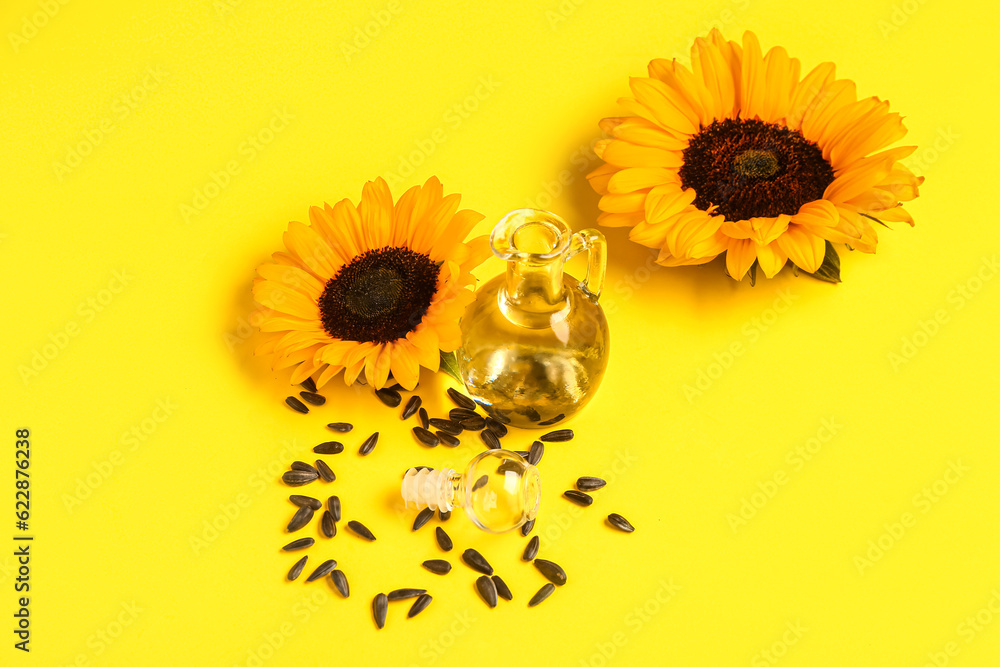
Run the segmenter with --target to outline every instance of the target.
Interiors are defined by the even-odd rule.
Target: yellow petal
[[[600,210],[612,213],[623,213],[634,212],[643,210],[647,191],[643,190],[626,194],[612,194],[604,195],[599,201],[598,206]]]
[[[813,109],[823,98],[828,87],[835,80],[835,65],[829,61],[818,65],[803,78],[795,87],[790,99],[786,119],[786,123],[789,128],[799,130],[803,117]]]
[[[675,171],[661,168],[634,167],[620,170],[614,173],[607,182],[607,192],[614,194],[623,194],[678,181]]]
[[[757,246],[756,250],[758,264],[767,278],[773,278],[783,267],[787,260],[787,255],[778,246],[778,242],[774,242],[765,246]]]
[[[698,131],[698,116],[686,100],[674,90],[658,79],[632,77],[629,82],[637,101],[649,109],[657,123],[665,128],[687,134],[692,134]]]
[[[743,50],[741,80],[741,118],[763,118],[766,89],[766,71],[759,43],[755,34],[750,31],[745,31],[743,38]]]
[[[799,225],[789,225],[787,231],[776,239],[778,246],[796,266],[809,273],[817,271],[822,264],[825,254],[825,241],[820,237],[810,233]]]
[[[730,243],[729,247],[726,253],[726,264],[727,270],[730,276],[737,281],[741,281],[753,263],[756,259],[756,253],[755,244],[748,239],[733,239]]]

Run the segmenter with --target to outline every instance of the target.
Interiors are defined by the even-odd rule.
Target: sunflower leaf
[[[891,227],[881,220],[874,216],[858,212],[861,216],[869,219],[881,225],[887,229],[892,229]]]
[[[752,287],[756,284],[758,261],[755,259],[749,270],[750,283]]]
[[[447,352],[440,351],[440,370],[446,373],[460,383],[464,385],[464,382],[461,377],[459,370],[456,356],[454,352]]]
[[[841,282],[840,273],[840,260],[837,252],[830,241],[826,241],[826,247],[824,259],[818,270],[810,275],[820,280],[833,283],[837,283]]]

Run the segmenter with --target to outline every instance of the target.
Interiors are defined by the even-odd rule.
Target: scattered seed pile
[[[509,433],[503,415],[494,412],[484,416],[476,412],[479,404],[450,387],[446,392],[456,407],[450,410],[447,418],[430,418],[419,395],[411,395],[399,416],[405,421],[416,415],[421,425],[411,428],[416,441],[426,447],[457,447],[462,443],[459,437],[463,432],[477,433],[487,449],[501,449],[501,439]],[[288,500],[297,507],[286,528],[288,533],[296,532],[309,524],[316,513],[321,511],[320,530],[325,538],[334,538],[342,514],[340,498],[334,494],[328,498],[325,511],[320,500],[311,496],[294,494]],[[480,598],[491,608],[497,607],[498,599],[510,601],[514,598],[511,590],[482,554],[471,548],[462,552],[461,561],[479,576],[473,584]],[[527,607],[537,606],[568,580],[565,570],[553,561],[537,558],[540,538],[536,535],[530,538],[522,554],[522,561],[531,563],[547,581],[529,600]],[[411,618],[426,609],[433,599],[425,589],[406,588],[376,594],[371,605],[374,622],[380,630],[385,625],[389,602],[416,598],[406,617]],[[281,478],[287,486],[300,487],[321,480],[329,484],[337,477],[325,460],[317,459],[313,464],[295,460]],[[517,452],[533,465],[539,465],[547,443],[566,442],[573,439],[575,433],[568,428],[546,432],[533,442],[529,450]],[[575,488],[564,492],[562,497],[581,506],[589,506],[595,501],[591,493],[606,486],[605,480],[591,476],[582,476],[576,480]],[[347,578],[334,559],[323,562],[308,575],[306,583],[329,576],[333,585],[344,599],[350,594]],[[285,403],[293,410],[305,414],[310,411],[303,401],[314,406],[324,405],[327,399],[318,393],[315,383],[310,378],[302,383],[301,400],[294,396],[287,397]],[[401,387],[397,384],[374,392],[376,397],[389,408],[398,408],[402,402]],[[422,566],[433,574],[446,575],[452,571],[452,563],[444,558],[423,561]],[[336,455],[345,451],[345,446],[337,441],[327,441],[313,447],[313,453],[321,455]],[[636,529],[621,514],[611,513],[607,517],[608,526],[629,534]],[[361,521],[349,520],[346,528],[356,536],[374,542],[377,538]],[[451,552],[455,545],[442,526],[435,526],[435,541],[443,552]],[[434,517],[435,511],[426,507],[416,515],[411,531],[419,531]],[[309,548],[315,544],[315,539],[308,537],[294,540],[283,547],[284,551],[293,552]],[[360,456],[370,455],[378,443],[379,432],[374,432],[363,441],[358,450]],[[309,556],[304,554],[286,574],[289,581],[295,581],[305,569]],[[336,433],[349,433],[354,426],[346,422],[327,423],[327,428]],[[535,522],[531,520],[522,525],[521,534],[526,537],[532,530]],[[564,415],[559,415],[538,425],[552,425],[562,420]],[[438,511],[439,522],[447,521],[452,513]],[[488,481],[484,476],[473,485],[474,490]]]

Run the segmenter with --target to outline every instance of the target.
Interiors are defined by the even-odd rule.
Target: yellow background
[[[996,665],[1000,659],[1000,523],[996,345],[1000,233],[992,212],[998,143],[997,12],[988,3],[903,0],[797,3],[762,0],[609,3],[579,0],[477,4],[420,0],[365,3],[203,1],[91,3],[16,0],[1,10],[0,268],[4,308],[1,497],[9,508],[0,559],[2,664],[391,665],[468,664],[877,665]],[[880,95],[907,117],[908,141],[921,147],[908,164],[928,179],[912,209],[918,226],[882,232],[877,256],[843,252],[843,284],[834,286],[786,272],[753,288],[724,277],[722,265],[659,271],[622,230],[608,230],[610,260],[605,297],[613,340],[609,372],[592,407],[571,423],[576,440],[549,446],[543,462],[542,555],[563,564],[570,581],[539,608],[525,608],[543,578],[518,558],[526,538],[481,534],[459,515],[449,521],[455,570],[442,579],[418,565],[438,555],[431,525],[413,535],[394,495],[408,465],[462,463],[481,446],[424,451],[396,415],[362,390],[330,388],[328,405],[302,417],[283,406],[288,380],[251,355],[257,337],[247,335],[252,272],[280,243],[288,220],[306,220],[308,206],[359,196],[363,182],[383,174],[396,194],[434,174],[485,217],[482,232],[510,208],[549,207],[579,228],[593,224],[597,204],[582,175],[598,164],[589,151],[600,118],[620,112],[615,102],[652,57],[685,57],[691,40],[716,24],[732,39],[753,28],[766,49],[781,43],[808,68],[828,59],[866,95]],[[342,418],[358,424],[343,455],[329,458],[339,480],[306,491],[342,496],[345,517],[365,521],[379,537],[372,545],[344,532],[310,550],[310,566],[335,557],[351,581],[352,597],[342,601],[327,584],[283,581],[296,556],[279,551],[292,510],[278,473],[329,435],[323,424]],[[14,650],[13,431],[31,429],[31,656]],[[456,557],[467,546],[482,551],[514,590],[515,600],[490,611],[474,595],[474,576]],[[376,632],[368,607],[374,593],[404,586],[429,587],[435,601],[420,617],[406,620],[407,602],[392,604],[386,629]],[[559,495],[585,473],[609,478],[590,509],[578,510]],[[419,392],[433,412],[443,413],[445,378],[424,375]],[[624,536],[601,524],[611,510],[629,517],[638,531]],[[368,459],[354,453],[362,438],[377,429],[383,438]],[[534,435],[519,432],[504,442],[521,449]],[[482,279],[500,270],[493,259],[478,271]]]

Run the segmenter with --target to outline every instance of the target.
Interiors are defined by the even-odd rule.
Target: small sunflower
[[[900,205],[917,197],[922,180],[899,162],[917,147],[887,148],[907,133],[898,114],[888,112],[888,103],[874,97],[858,100],[854,82],[835,78],[835,65],[824,62],[800,79],[800,63],[777,46],[763,56],[755,34],[745,32],[742,46],[713,29],[707,38],[697,38],[691,50],[692,69],[660,58],[649,63],[649,78],[631,78],[633,97],[618,100],[630,115],[602,120],[601,127],[612,138],[599,141],[594,150],[606,163],[588,175],[592,187],[601,195],[599,224],[631,227],[630,240],[660,250],[657,262],[665,266],[705,264],[725,252],[728,275],[739,281],[750,271],[753,281],[758,266],[771,278],[788,262],[825,280],[839,281],[839,260],[831,242],[874,254],[878,238],[873,223],[905,222],[913,226],[913,219]]]
[[[273,253],[272,260],[259,266],[253,288],[255,299],[271,314],[259,324],[267,338],[255,353],[272,356],[274,370],[296,366],[290,381],[298,383],[318,372],[315,382],[320,387],[342,370],[346,384],[352,384],[364,370],[366,382],[377,389],[385,386],[389,373],[403,388],[412,389],[417,383],[420,365],[437,372],[442,354],[458,349],[461,340],[458,322],[467,305],[473,299],[471,270],[490,254],[487,236],[464,240],[483,215],[470,210],[458,210],[460,194],[443,195],[442,184],[433,176],[422,186],[413,186],[394,203],[388,186],[382,178],[366,183],[358,206],[345,199],[332,206],[309,208],[310,225],[292,221],[283,237],[287,252]]]

